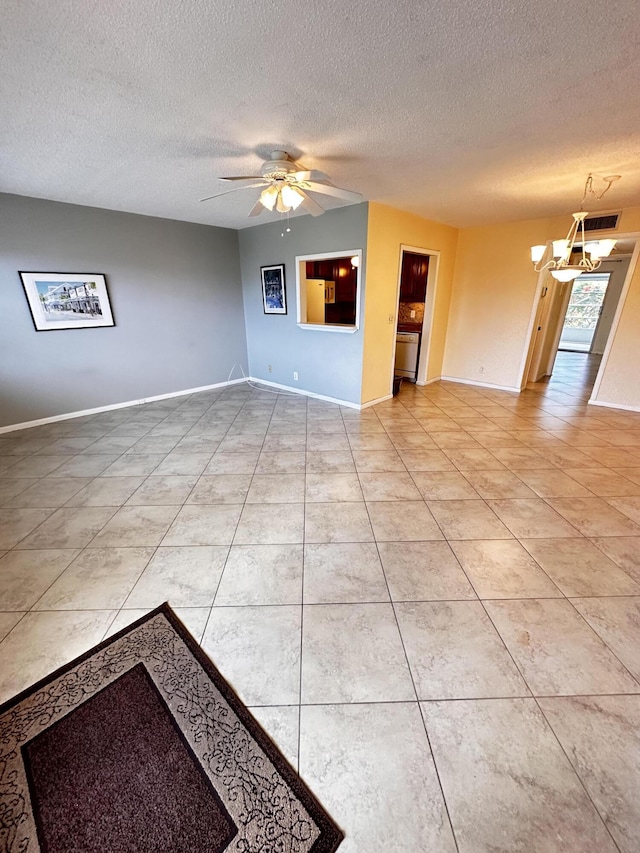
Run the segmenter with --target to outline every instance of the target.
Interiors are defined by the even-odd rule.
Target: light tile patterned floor
[[[519,395],[447,383],[403,387],[399,397],[360,413],[319,401],[238,386],[57,423],[0,437],[0,654],[0,699],[6,698],[167,599],[345,830],[344,853],[616,851],[638,852],[640,839],[640,414],[585,406],[594,364],[586,355],[561,354],[554,378]]]

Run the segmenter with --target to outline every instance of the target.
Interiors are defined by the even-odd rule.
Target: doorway
[[[440,257],[439,251],[402,244],[400,248],[395,321],[396,328],[394,347],[390,367],[390,394],[399,384],[393,380],[397,374],[419,385],[425,385],[427,381],[433,316],[437,286],[437,280]]]
[[[394,374],[396,378],[401,377],[415,383],[417,379],[418,367],[426,300],[429,259],[429,255],[403,250],[401,254],[401,263],[395,355]]]
[[[562,351],[575,352],[591,352],[592,346],[600,319],[611,274],[611,272],[599,273],[583,274],[573,281],[562,327],[558,349]]]

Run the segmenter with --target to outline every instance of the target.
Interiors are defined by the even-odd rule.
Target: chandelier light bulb
[[[553,258],[567,261],[570,254],[570,243],[568,239],[553,240]]]
[[[567,282],[579,277],[584,270],[572,268],[564,268],[562,269],[554,269],[550,270],[551,275],[557,280],[561,282]]]
[[[585,252],[589,253],[592,260],[596,260],[601,258],[601,249],[599,241],[592,241],[585,243],[584,248]]]
[[[599,256],[603,258],[608,257],[611,253],[616,244],[616,239],[604,239],[599,241]]]

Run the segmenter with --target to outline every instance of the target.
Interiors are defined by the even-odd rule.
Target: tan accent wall
[[[546,242],[552,233],[549,220],[532,220],[501,225],[461,229],[459,238],[446,348],[442,374],[448,377],[492,384],[509,388],[517,387],[534,301],[538,279],[530,261],[530,246]]]
[[[446,339],[458,230],[381,204],[370,202],[369,209],[364,317],[364,345],[362,399],[363,403],[386,396],[390,391],[392,358],[395,351],[395,317],[398,307],[398,287],[401,244],[440,253],[427,379],[440,377],[442,370],[442,361]]]

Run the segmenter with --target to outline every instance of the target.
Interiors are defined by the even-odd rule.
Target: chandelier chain
[[[596,200],[601,200],[611,187],[614,182],[619,179],[620,175],[608,176],[601,179],[606,182],[606,187],[598,194],[593,188],[593,175],[589,174],[586,180],[580,210],[584,210],[584,206],[587,198],[590,195],[594,196]]]

